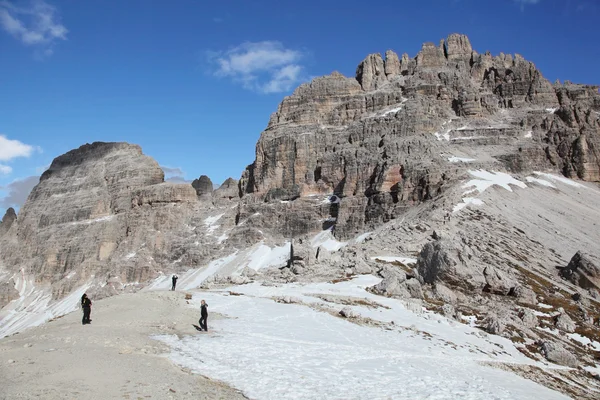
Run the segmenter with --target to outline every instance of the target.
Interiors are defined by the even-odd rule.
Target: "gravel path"
[[[117,296],[94,302],[92,310],[92,325],[81,325],[81,312],[75,312],[42,325],[0,340],[0,399],[173,399],[245,399],[239,392],[226,385],[189,372],[172,364],[165,355],[169,350],[165,345],[149,337],[156,334],[174,334],[179,336],[199,334],[190,324],[197,323],[199,312],[187,304],[183,292],[153,291]],[[219,316],[212,313],[211,317],[216,320]]]

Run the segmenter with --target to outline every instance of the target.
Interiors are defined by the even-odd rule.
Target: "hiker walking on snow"
[[[176,284],[178,277],[177,275],[173,275],[172,278],[172,289],[170,290],[174,291],[176,287]]]
[[[82,323],[83,325],[92,323],[90,318],[92,302],[91,301],[88,297],[87,294],[84,293],[81,299],[81,304],[83,311],[83,316]]]
[[[207,320],[208,316],[207,307],[208,307],[205,301],[206,300],[201,300],[201,317],[199,321],[200,328],[205,331],[207,331]]]

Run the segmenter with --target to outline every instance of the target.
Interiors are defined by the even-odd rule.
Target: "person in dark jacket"
[[[172,278],[172,289],[170,290],[174,291],[175,289],[178,277],[177,275],[173,275]]]
[[[84,293],[81,299],[81,304],[83,311],[83,316],[82,323],[83,325],[92,323],[91,322],[91,318],[90,320],[92,301],[88,298],[87,294]]]
[[[202,330],[207,331],[207,320],[208,316],[207,307],[208,307],[205,301],[206,300],[201,300],[201,317],[199,321],[199,325]]]

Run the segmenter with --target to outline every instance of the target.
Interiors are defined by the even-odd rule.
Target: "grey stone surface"
[[[593,289],[600,290],[600,262],[590,256],[578,251],[571,259],[567,267],[561,270],[561,276],[579,286],[585,289]]]
[[[576,332],[575,331],[577,327],[574,321],[570,318],[568,314],[564,313],[563,309],[563,313],[559,314],[555,319],[555,324],[556,328],[562,331],[570,333]]]
[[[258,199],[275,199],[293,201],[309,195],[335,193],[343,197],[335,214],[336,233],[342,237],[348,237],[396,218],[407,208],[441,194],[465,172],[466,165],[449,163],[444,154],[448,149],[476,154],[481,158],[476,167],[500,167],[515,172],[552,169],[573,178],[598,181],[600,160],[595,150],[600,147],[600,96],[596,87],[570,84],[552,86],[532,63],[517,55],[476,53],[465,35],[452,34],[439,45],[427,42],[413,59],[404,54],[400,60],[394,51],[387,51],[385,60],[378,54],[370,54],[359,64],[355,77],[345,77],[337,72],[302,85],[290,96],[286,97],[272,116],[256,147],[256,159],[243,174],[240,187],[242,193]],[[301,229],[306,233],[311,227],[306,226]],[[524,140],[529,131],[532,139]]]
[[[198,179],[196,179],[192,182],[192,186],[196,191],[198,198],[202,200],[209,200],[212,198],[213,190],[213,184],[209,177],[205,175],[201,175]]]
[[[545,341],[541,343],[542,352],[545,356],[547,360],[557,364],[573,368],[577,368],[579,365],[579,363],[574,355],[559,344],[554,342],[549,341]]]
[[[1,236],[7,232],[15,221],[17,220],[17,216],[14,209],[10,207],[6,210],[5,214],[0,222],[0,236]]]

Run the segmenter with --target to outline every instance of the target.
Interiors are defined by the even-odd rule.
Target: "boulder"
[[[454,307],[452,305],[448,304],[444,304],[442,307],[442,315],[443,315],[448,318],[455,319],[456,317],[456,311]]]
[[[440,283],[436,283],[434,289],[434,296],[445,303],[455,305],[457,302],[457,297],[455,293],[451,289]]]
[[[503,295],[507,295],[517,284],[515,280],[511,278],[505,273],[493,267],[488,266],[484,268],[483,273],[486,283],[483,291],[491,292],[497,294]]]
[[[351,318],[353,319],[358,317],[360,316],[351,309],[353,308],[348,307],[344,307],[341,311],[340,309],[339,315],[340,315],[345,318]]]
[[[600,290],[600,263],[588,255],[580,251],[578,251],[572,258],[567,266],[561,270],[561,276],[566,279],[582,288]]]
[[[579,363],[575,356],[570,352],[557,343],[548,341],[541,342],[541,348],[542,352],[548,361],[561,365],[573,368],[577,368],[579,365]]]
[[[484,286],[485,282],[483,275],[479,274],[476,268],[467,265],[457,249],[453,245],[450,241],[442,239],[425,244],[422,249],[419,255],[416,268],[423,282],[432,284],[438,282],[442,282],[449,286],[458,287],[468,290],[478,289]]]
[[[513,289],[512,293],[518,300],[520,302],[525,304],[534,305],[538,305],[537,296],[531,288],[522,285],[518,285]]]
[[[373,293],[386,296],[390,296],[409,297],[410,295],[405,284],[407,278],[405,273],[401,269],[386,266],[378,273],[383,278],[381,282],[370,288]]]
[[[413,278],[409,279],[407,279],[404,283],[405,286],[411,298],[422,299],[424,298],[422,287],[420,283],[417,279]]]
[[[484,328],[488,333],[497,335],[501,335],[505,330],[506,326],[506,322],[495,314],[490,314],[484,321]]]
[[[555,324],[556,328],[562,331],[570,333],[576,332],[575,331],[577,327],[574,321],[564,312],[560,314],[555,318]]]
[[[519,312],[519,317],[524,325],[525,326],[530,329],[532,329],[538,326],[539,322],[537,316],[529,309],[521,309]]]

